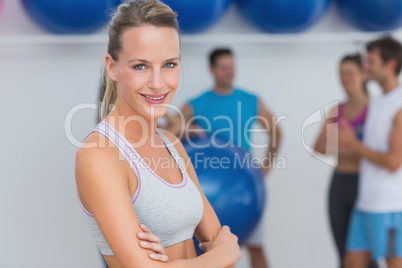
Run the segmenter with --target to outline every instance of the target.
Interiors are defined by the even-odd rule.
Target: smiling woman
[[[172,134],[157,128],[158,119],[164,115],[177,90],[180,78],[180,38],[176,14],[166,5],[156,0],[127,1],[119,6],[108,27],[109,39],[107,53],[105,57],[104,86],[100,116],[100,121],[84,140],[76,155],[76,178],[78,199],[88,221],[90,231],[110,268],[129,267],[231,267],[240,259],[240,251],[236,236],[231,233],[228,227],[222,227],[215,213],[200,187],[195,171],[180,141]],[[192,238],[194,234],[201,243],[206,253],[197,258]],[[157,163],[169,163],[166,167]],[[140,222],[146,226],[141,228]]]

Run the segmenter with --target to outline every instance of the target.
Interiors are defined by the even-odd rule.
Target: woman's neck
[[[366,95],[362,90],[357,93],[351,94],[348,95],[348,102],[351,104],[357,104],[364,103],[368,102],[369,98],[367,93]]]
[[[398,86],[399,86],[399,81],[397,77],[393,76],[387,79],[383,79],[385,80],[379,82],[384,94],[386,94],[391,91]]]
[[[123,135],[129,142],[141,146],[145,144],[151,145],[155,143],[155,139],[157,124],[158,121],[156,117],[154,120],[147,119],[140,115],[135,113],[132,109],[128,109],[121,106],[116,103],[115,109],[111,112],[109,114],[105,119],[108,123],[115,127],[117,131]]]

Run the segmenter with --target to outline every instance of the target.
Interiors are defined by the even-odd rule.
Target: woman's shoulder
[[[114,145],[109,142],[107,138],[103,135],[96,131],[92,131],[79,146],[76,155],[79,156],[83,156],[91,158],[96,156],[97,155],[103,155],[107,154],[112,151],[111,149]]]
[[[78,149],[76,153],[76,175],[80,174],[85,176],[79,176],[80,178],[85,177],[91,177],[89,175],[92,173],[108,173],[112,172],[114,173],[119,172],[120,168],[118,153],[115,149],[115,145],[111,142],[104,136],[98,132],[94,131],[87,136]]]

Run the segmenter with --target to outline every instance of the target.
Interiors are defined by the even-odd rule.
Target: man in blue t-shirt
[[[215,49],[210,55],[210,70],[215,80],[215,84],[213,88],[208,90],[197,97],[190,100],[181,110],[182,114],[181,117],[168,116],[169,125],[165,128],[178,136],[183,131],[189,133],[200,135],[209,135],[217,137],[242,147],[249,151],[253,149],[251,138],[251,129],[256,121],[260,123],[267,131],[270,142],[262,162],[262,171],[265,177],[272,166],[268,163],[273,163],[273,157],[275,156],[279,146],[281,133],[271,112],[267,109],[262,101],[256,95],[241,89],[234,87],[233,82],[235,75],[235,67],[233,54],[230,49]],[[250,256],[253,268],[268,268],[268,262],[264,253],[263,246],[262,219],[257,226],[246,243]],[[181,121],[183,117],[185,122],[184,127]]]

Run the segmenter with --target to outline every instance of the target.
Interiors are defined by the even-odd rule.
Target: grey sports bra
[[[171,184],[162,179],[151,169],[130,144],[115,128],[105,121],[101,121],[89,134],[96,131],[107,137],[114,144],[129,163],[137,178],[138,184],[137,189],[131,200],[136,213],[141,223],[149,227],[153,234],[157,235],[160,239],[161,243],[164,247],[168,247],[188,239],[192,238],[195,229],[202,217],[203,213],[203,204],[200,192],[187,173],[184,163],[174,146],[163,133],[158,129],[155,130],[162,138],[171,155],[175,160],[181,171],[183,181],[178,184]],[[89,229],[103,255],[114,255],[103,235],[93,215],[83,207],[78,195],[77,189],[77,199],[88,221]]]

